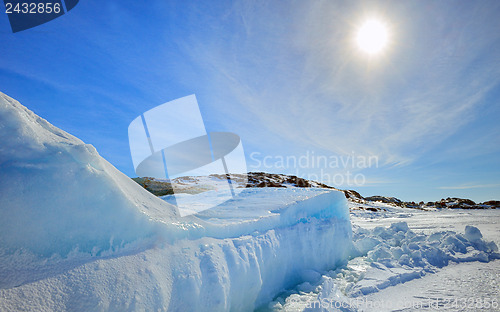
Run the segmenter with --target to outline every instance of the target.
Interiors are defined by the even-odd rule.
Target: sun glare
[[[363,51],[369,54],[376,54],[381,52],[387,46],[389,34],[388,35],[388,30],[385,24],[377,20],[372,19],[367,21],[359,28],[356,39],[358,47]]]

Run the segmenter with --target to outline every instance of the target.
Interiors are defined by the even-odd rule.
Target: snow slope
[[[181,218],[174,206],[150,194],[99,156],[93,147],[54,127],[8,96],[0,93],[0,248],[0,311],[36,310],[46,311],[250,311],[271,301],[275,295],[304,281],[314,279],[319,271],[331,269],[345,262],[352,248],[352,232],[345,198],[342,193],[328,190],[277,189],[242,192],[238,198],[200,214]],[[190,196],[193,203],[208,203],[216,194],[207,192]]]
[[[94,147],[53,126],[43,119],[37,116],[16,101],[0,93],[0,190],[1,211],[0,243],[2,247],[8,249],[24,248],[43,255],[50,255],[56,251],[62,255],[67,254],[73,247],[78,245],[80,251],[89,251],[95,247],[104,248],[109,247],[110,239],[114,241],[112,245],[151,235],[154,230],[154,224],[149,220],[155,217],[163,219],[177,215],[176,207],[168,204],[145,191],[99,156]]]

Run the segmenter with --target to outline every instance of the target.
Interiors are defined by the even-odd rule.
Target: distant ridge
[[[454,198],[448,198],[433,202],[405,202],[395,197],[379,196],[374,196],[364,197],[354,190],[343,190],[315,181],[309,180],[292,175],[268,173],[262,172],[249,172],[246,180],[244,175],[233,175],[237,178],[232,181],[238,188],[287,187],[324,188],[342,191],[348,200],[359,203],[374,202],[380,202],[404,208],[421,209],[437,208],[464,209],[493,209],[500,208],[500,201],[492,200],[481,203],[476,203],[470,199]],[[190,176],[188,177],[180,177],[173,180],[180,182],[186,187],[181,191],[184,193],[196,194],[208,190],[206,186],[209,182],[216,185],[218,181],[225,182],[226,178],[225,175],[217,174],[207,176],[199,177]],[[147,177],[132,178],[136,182],[152,193],[158,196],[171,195],[173,191],[171,186],[169,180],[159,180]]]

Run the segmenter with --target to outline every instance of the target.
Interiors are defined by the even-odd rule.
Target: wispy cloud
[[[451,186],[445,186],[439,187],[436,189],[455,190],[476,189],[479,188],[491,188],[500,187],[500,184],[468,184],[470,185]]]
[[[126,134],[128,123],[139,114],[164,102],[196,93],[208,131],[230,131],[240,135],[247,153],[258,151],[268,155],[300,155],[308,150],[324,155],[362,155],[379,157],[379,167],[358,170],[371,179],[367,183],[390,195],[399,187],[401,194],[419,193],[428,196],[440,196],[452,188],[445,185],[459,185],[457,190],[474,189],[469,193],[492,197],[496,189],[484,191],[471,186],[499,182],[500,131],[498,97],[500,90],[500,1],[464,2],[459,5],[450,2],[324,1],[270,1],[262,2],[236,1],[214,4],[197,1],[151,1],[147,6],[128,0],[119,3],[105,3],[97,15],[93,4],[82,5],[67,18],[44,24],[48,32],[29,32],[15,36],[4,36],[0,61],[0,77],[5,88],[16,91],[27,90],[34,103],[43,98],[44,115],[54,123],[92,143],[121,170],[132,171]],[[385,21],[391,29],[391,46],[383,56],[368,58],[358,52],[354,44],[354,32],[364,19],[374,15]],[[54,55],[66,55],[54,63]]]
[[[361,4],[315,2],[314,4],[289,6],[277,4],[262,6],[236,3],[225,20],[213,27],[222,30],[231,26],[238,34],[225,43],[214,37],[226,35],[214,30],[211,37],[201,38],[197,37],[187,43],[185,48],[192,60],[215,78],[212,85],[224,89],[221,96],[232,100],[235,105],[231,111],[240,119],[243,112],[253,124],[251,135],[245,122],[238,131],[258,139],[272,134],[282,137],[296,145],[305,144],[337,153],[358,153],[378,155],[384,163],[407,165],[424,152],[437,148],[441,142],[475,119],[485,95],[500,83],[500,60],[492,55],[491,44],[500,37],[484,30],[492,30],[497,19],[487,6],[474,6],[472,13],[453,9],[444,5],[436,5],[436,12],[403,5],[390,7],[379,6],[379,16],[388,20],[393,26],[394,43],[389,52],[379,59],[366,60],[353,49],[351,37],[356,24],[366,15],[367,9]],[[478,17],[473,22],[463,23],[468,13]],[[447,23],[442,22],[441,14],[447,14]]]

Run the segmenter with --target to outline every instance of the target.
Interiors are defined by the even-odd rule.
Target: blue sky
[[[215,2],[187,1],[100,1],[82,0],[71,12],[46,24],[16,34],[11,33],[6,14],[0,14],[0,91],[10,95],[53,124],[95,146],[102,156],[130,177],[135,175],[128,144],[127,129],[130,122],[142,113],[162,103],[192,94],[196,95],[208,131],[231,131],[241,136],[247,158],[248,169],[281,172],[308,176],[362,174],[364,185],[339,185],[357,190],[363,195],[387,195],[409,200],[437,200],[443,197],[466,197],[478,201],[500,198],[500,14],[500,1],[220,1]],[[275,162],[280,157],[298,157],[312,155],[341,159],[377,156],[378,164],[368,169],[357,166],[323,167],[310,165],[301,167],[258,166],[266,156]],[[369,56],[359,51],[354,42],[356,30],[364,21],[376,17],[388,26],[391,44],[379,55]]]

